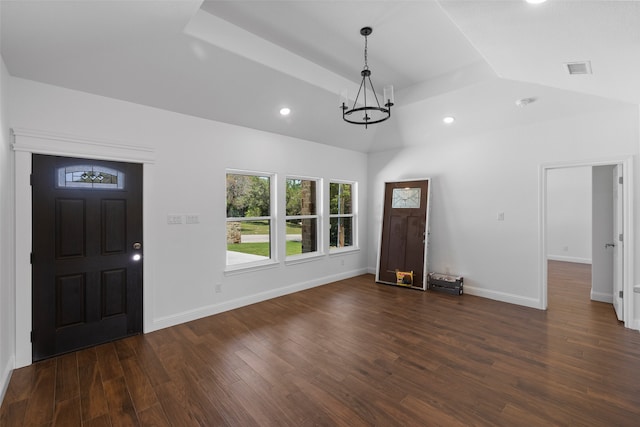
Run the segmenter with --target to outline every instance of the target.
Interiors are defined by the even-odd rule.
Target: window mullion
[[[289,216],[286,216],[285,219],[287,220],[306,219],[317,219],[320,217],[317,215],[293,215]]]

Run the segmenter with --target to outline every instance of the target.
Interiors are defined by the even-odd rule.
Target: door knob
[[[137,262],[141,260],[142,256],[140,252],[135,252],[132,257],[133,261]],[[142,246],[143,245],[139,242],[136,242],[132,244],[132,247],[134,251],[140,251]]]
[[[607,243],[606,245],[605,243],[605,248],[614,247],[615,247],[615,244],[613,243]]]

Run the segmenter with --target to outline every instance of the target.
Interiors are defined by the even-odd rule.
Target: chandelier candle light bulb
[[[340,93],[340,101],[339,99],[340,105],[344,106],[348,104],[349,102],[348,91],[347,89],[343,89]]]
[[[385,85],[383,89],[383,95],[385,102],[385,106],[389,106],[394,105],[394,90],[392,85]]]

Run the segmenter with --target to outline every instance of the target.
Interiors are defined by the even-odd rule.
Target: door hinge
[[[620,183],[618,184],[623,184],[623,177],[619,177],[618,182]]]
[[[30,264],[33,264],[33,253],[30,253]]]
[[[618,294],[619,298],[623,298],[623,291],[621,291],[623,290],[619,291],[619,296]]]
[[[30,185],[33,186],[33,174],[30,174]]]
[[[32,330],[30,333],[30,342],[33,342],[33,336],[34,334]]]
[[[623,234],[621,234],[623,233],[619,234],[619,241],[622,242],[623,242]]]

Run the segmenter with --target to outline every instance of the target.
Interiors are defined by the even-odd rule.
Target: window
[[[354,204],[354,183],[330,182],[330,245],[331,249],[342,248],[354,246],[355,217],[353,208]]]
[[[227,260],[227,265],[252,264],[268,261],[272,259],[272,239],[274,222],[272,215],[272,193],[273,177],[268,174],[258,174],[239,172],[226,174]]]
[[[95,165],[72,165],[74,166],[61,167],[57,169],[57,188],[87,189],[112,189],[119,190],[124,188],[124,173],[120,171],[106,167]]]
[[[286,253],[288,257],[297,255],[313,253],[318,251],[319,222],[318,211],[318,197],[317,190],[319,186],[317,180],[297,178],[287,178],[286,184]]]

